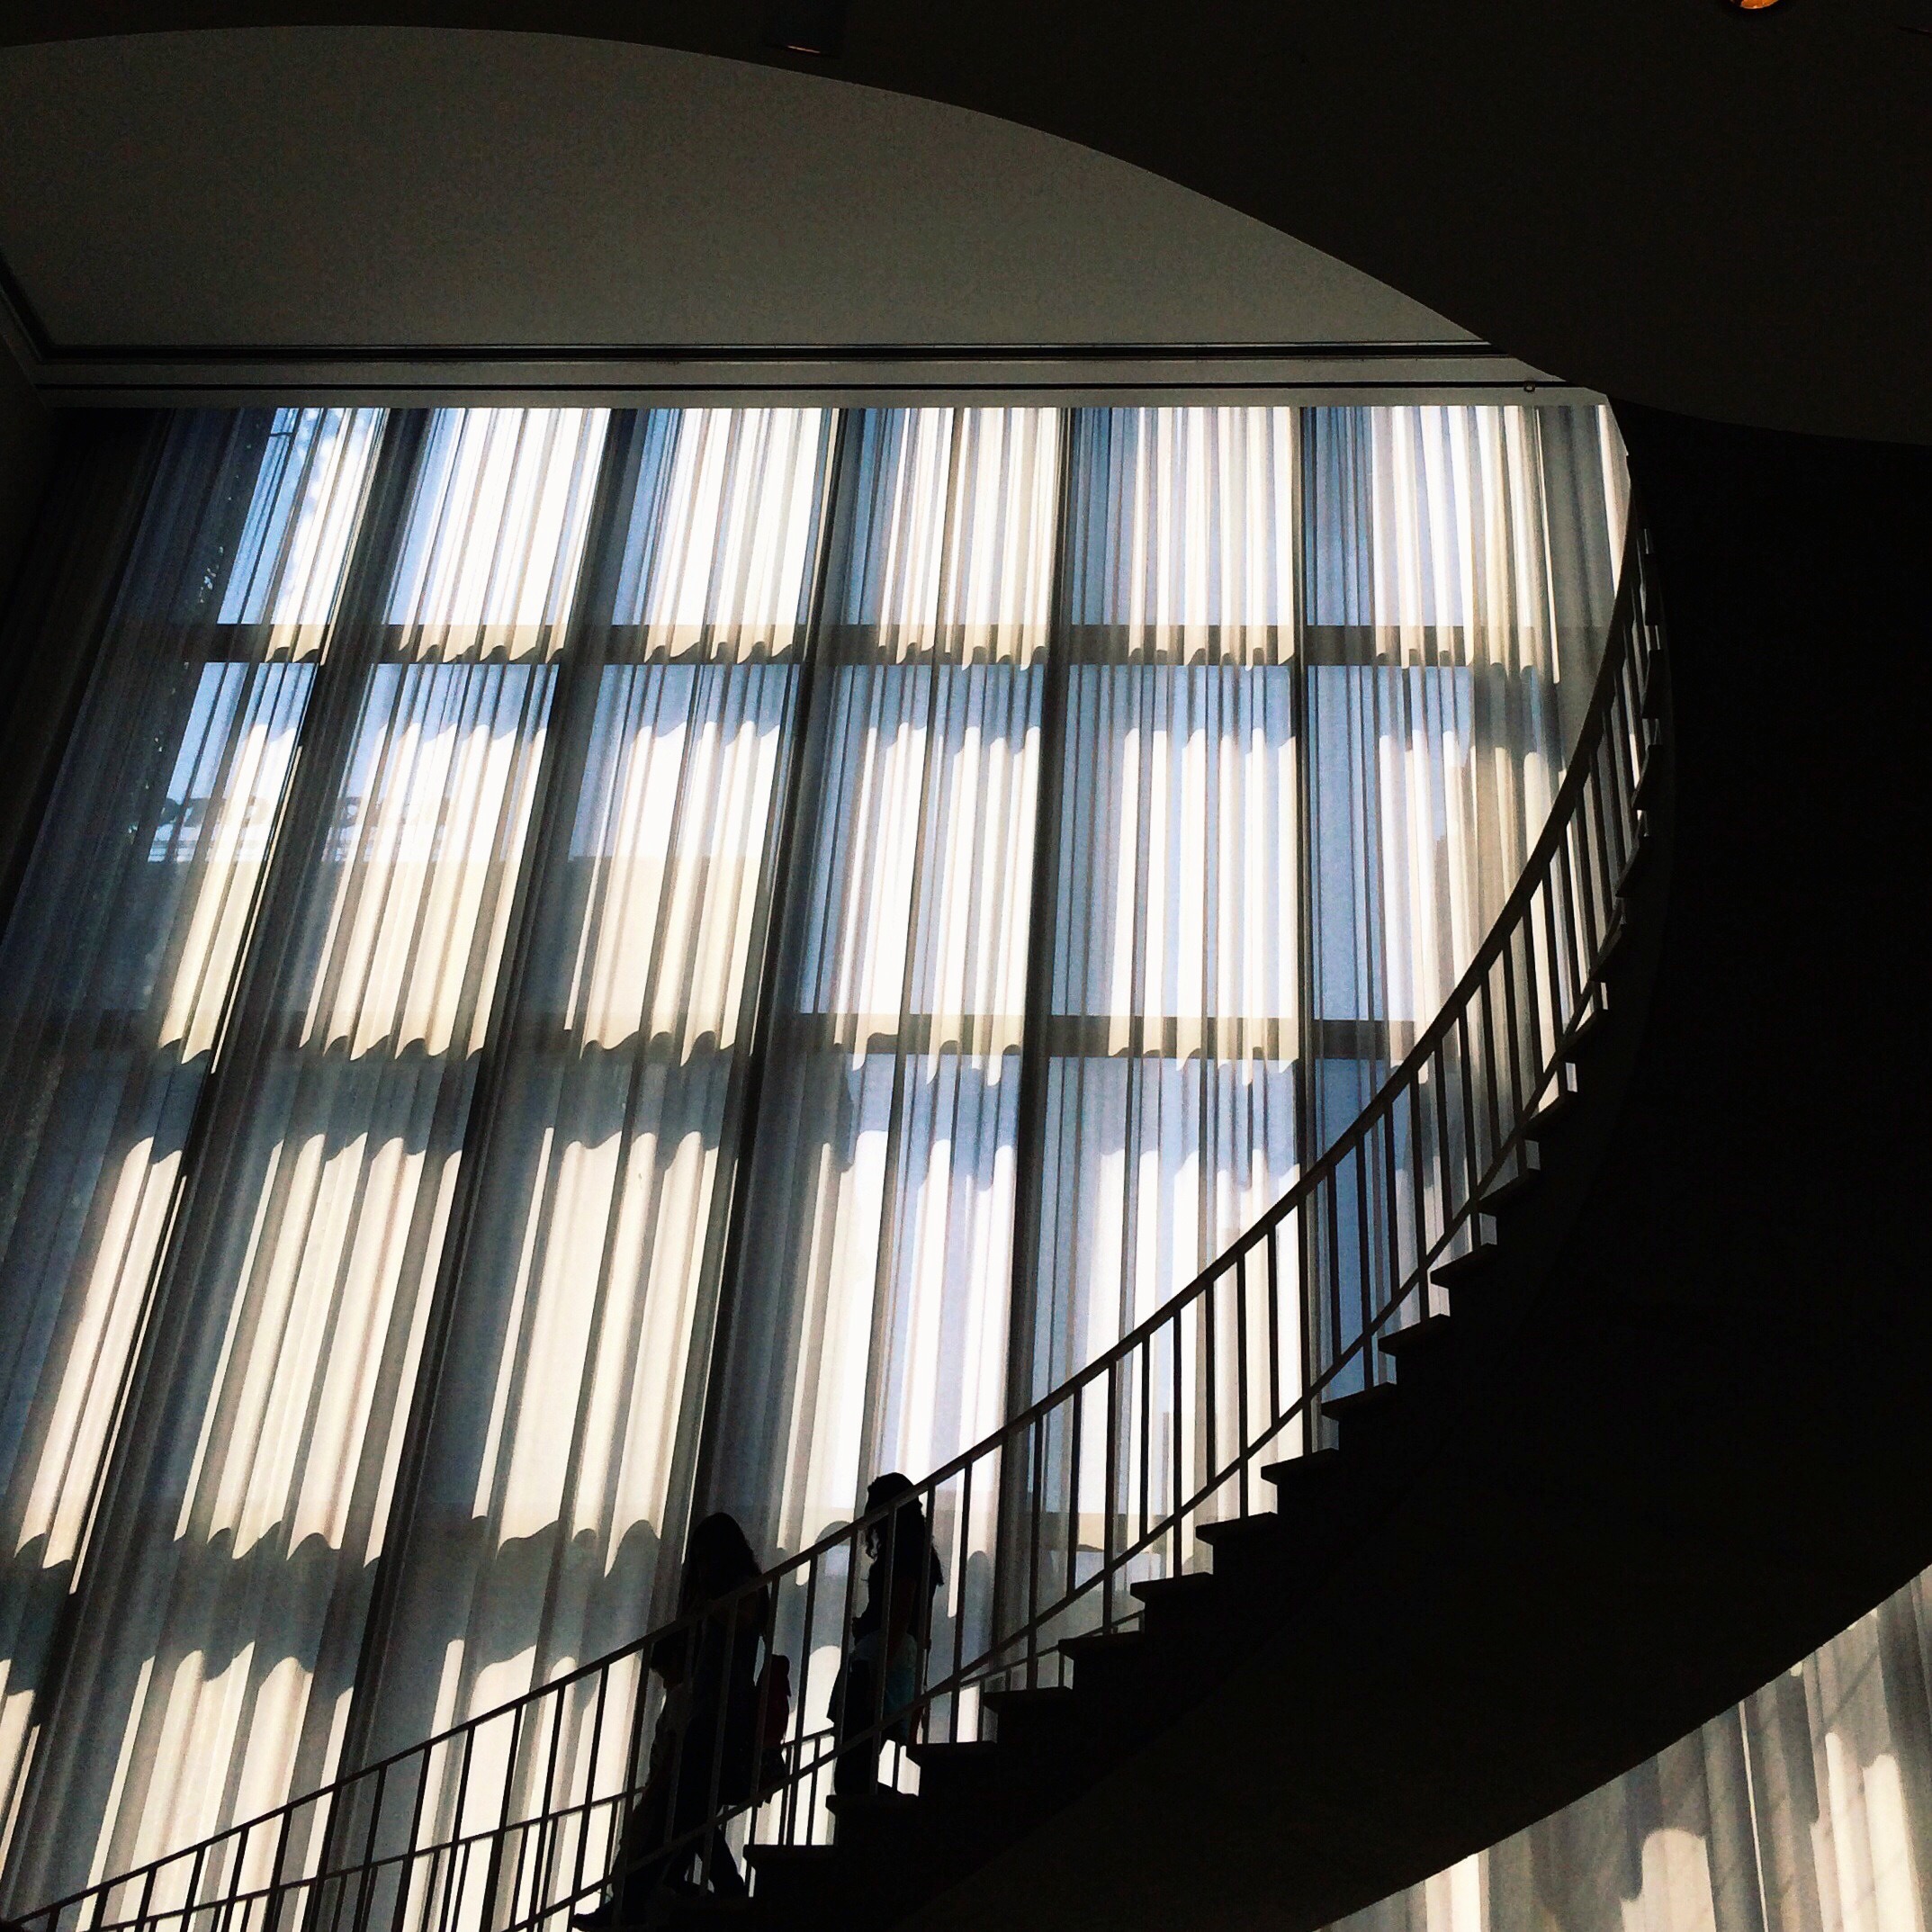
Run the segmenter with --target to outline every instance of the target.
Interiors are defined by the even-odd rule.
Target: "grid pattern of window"
[[[1364,409],[268,411],[175,418],[0,957],[0,1522],[9,1569],[0,1630],[0,1784],[16,1907],[193,1839],[615,1647],[660,1614],[691,1511],[730,1506],[772,1558],[847,1516],[869,1475],[932,1468],[1083,1362],[1192,1277],[1356,1111],[1472,953],[1541,823],[1609,615],[1624,507],[1616,438],[1599,410],[1421,406]],[[966,1543],[990,1578],[996,1498]]]

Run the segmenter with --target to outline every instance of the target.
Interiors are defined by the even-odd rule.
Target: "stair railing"
[[[722,1888],[732,1847],[804,1847],[828,1841],[844,1765],[864,1785],[884,1748],[892,1783],[916,1788],[905,1746],[980,1739],[994,1706],[988,1693],[1061,1682],[1071,1636],[1117,1631],[1138,1619],[1133,1586],[1202,1567],[1205,1525],[1251,1512],[1264,1465],[1322,1447],[1325,1405],[1388,1379],[1379,1343],[1441,1308],[1432,1275],[1484,1239],[1483,1203],[1523,1170],[1535,1114],[1563,1092],[1569,1055],[1607,999],[1604,969],[1642,841],[1661,639],[1652,609],[1648,548],[1634,510],[1602,665],[1567,771],[1528,864],[1447,1003],[1357,1118],[1215,1263],[1103,1354],[925,1479],[905,1498],[859,1515],[757,1582],[526,1694],[203,1842],[150,1861],[29,1914],[31,1932],[560,1932],[611,1886],[681,1868]],[[906,1570],[923,1626],[926,1566],[936,1554],[944,1575],[929,1626],[915,1629],[895,1672],[858,1614],[868,1555],[877,1577]],[[657,1658],[673,1675],[681,1658],[681,1723],[648,1771],[644,1742],[663,1697],[646,1667]],[[780,1652],[798,1661],[795,1697],[781,1735],[759,1658]]]

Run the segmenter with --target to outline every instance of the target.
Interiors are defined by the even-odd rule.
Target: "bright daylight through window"
[[[1609,620],[1626,517],[1621,445],[1592,407],[266,411],[173,418],[0,960],[1,1505],[10,1567],[0,1636],[0,1781],[13,1910],[255,1814],[627,1641],[668,1610],[674,1551],[698,1513],[731,1508],[768,1561],[843,1521],[879,1469],[928,1472],[1083,1364],[1186,1284],[1344,1128],[1443,1002],[1514,883],[1559,786]],[[948,1532],[961,1559],[941,1617],[987,1619],[999,1496]]]

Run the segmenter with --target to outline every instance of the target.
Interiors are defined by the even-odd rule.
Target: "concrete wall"
[[[17,362],[0,340],[0,612],[13,584],[17,567],[48,480],[55,442],[55,418],[40,401]]]

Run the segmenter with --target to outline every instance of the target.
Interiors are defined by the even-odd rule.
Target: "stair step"
[[[1449,1261],[1433,1265],[1430,1271],[1431,1282],[1436,1287],[1450,1292],[1452,1299],[1455,1290],[1479,1280],[1493,1268],[1499,1253],[1497,1244],[1492,1240],[1479,1240],[1469,1251]]]
[[[1062,1655],[1077,1665],[1082,1662],[1132,1654],[1145,1647],[1144,1632],[1137,1628],[1090,1632],[1063,1640],[1057,1647]]]
[[[1346,1394],[1320,1399],[1322,1416],[1334,1422],[1340,1431],[1339,1450],[1344,1458],[1374,1455],[1404,1440],[1403,1423],[1414,1417],[1415,1402],[1403,1403],[1397,1383],[1388,1379]]]
[[[830,1794],[826,1802],[828,1809],[835,1818],[852,1819],[862,1817],[892,1818],[906,1815],[920,1804],[920,1796],[915,1793],[902,1793],[889,1787],[880,1787],[870,1792]]]
[[[1274,1512],[1260,1512],[1243,1516],[1232,1517],[1198,1526],[1196,1537],[1215,1551],[1218,1560],[1225,1552],[1239,1548],[1268,1546],[1286,1535],[1286,1526]]]
[[[1211,1571],[1198,1571],[1137,1583],[1130,1586],[1131,1594],[1146,1607],[1141,1628],[1151,1637],[1162,1638],[1178,1631],[1184,1634],[1193,1630],[1203,1606],[1214,1601],[1218,1586]]]
[[[796,1912],[802,1906],[829,1903],[840,1890],[851,1865],[849,1853],[842,1862],[833,1846],[769,1844],[746,1847],[745,1861],[758,1876],[753,1905],[763,1910]]]
[[[746,1861],[761,1874],[822,1870],[834,1862],[835,1851],[831,1846],[784,1844],[771,1843],[747,1846],[744,1855]]]
[[[1641,871],[1654,842],[1650,835],[1648,813],[1637,809],[1633,814],[1635,828],[1634,842],[1616,882],[1615,890],[1620,899],[1627,894],[1633,881]]]
[[[1625,947],[1628,936],[1628,926],[1619,912],[1612,920],[1600,944],[1596,957],[1596,964],[1599,972],[1609,970]]]
[[[1415,1373],[1433,1374],[1466,1343],[1466,1328],[1459,1328],[1450,1314],[1431,1314],[1387,1335],[1379,1342],[1381,1352],[1397,1361],[1405,1379]]]
[[[909,1756],[921,1771],[921,1795],[941,1803],[951,1794],[977,1788],[999,1774],[998,1744],[989,1740],[962,1740],[951,1742],[915,1743],[907,1748]]]
[[[1657,755],[1657,741],[1653,738],[1648,748],[1631,795],[1633,806],[1641,807],[1650,804],[1656,782],[1661,775],[1661,761]]]
[[[1496,1182],[1487,1189],[1480,1199],[1478,1211],[1485,1215],[1495,1215],[1513,1210],[1532,1197],[1541,1186],[1545,1177],[1540,1169],[1527,1169],[1505,1180]]]
[[[1577,1119],[1578,1096],[1575,1089],[1564,1086],[1550,1093],[1532,1111],[1523,1123],[1525,1136],[1540,1143],[1561,1132]]]
[[[1397,1385],[1392,1381],[1381,1381],[1360,1389],[1335,1396],[1325,1396],[1321,1398],[1323,1413],[1338,1420],[1375,1415],[1392,1406],[1397,1396]]]
[[[1327,1447],[1262,1467],[1259,1472],[1263,1478],[1276,1488],[1279,1511],[1303,1496],[1316,1496],[1334,1486],[1340,1474],[1339,1452]]]
[[[1130,1594],[1142,1603],[1150,1605],[1173,1601],[1182,1601],[1210,1592],[1213,1587],[1212,1574],[1202,1570],[1144,1580],[1130,1585]]]
[[[982,1703],[994,1712],[999,1723],[998,1743],[1023,1748],[1029,1741],[1044,1736],[1050,1739],[1062,1733],[1074,1708],[1074,1694],[1070,1688],[1055,1685],[1038,1685],[984,1693]]]
[[[1144,1631],[1137,1627],[1130,1630],[1094,1632],[1063,1640],[1057,1648],[1074,1666],[1074,1687],[1080,1695],[1105,1694],[1135,1679],[1146,1665],[1148,1649]]]
[[[1590,1010],[1578,1023],[1565,1048],[1566,1057],[1573,1065],[1587,1056],[1600,1043],[1606,1031],[1609,1015],[1608,990],[1599,987]]]
[[[1516,1173],[1506,1180],[1493,1183],[1484,1190],[1478,1203],[1478,1212],[1485,1215],[1496,1215],[1509,1211],[1533,1195],[1541,1186],[1546,1177],[1543,1170],[1535,1166],[1522,1166]]]

